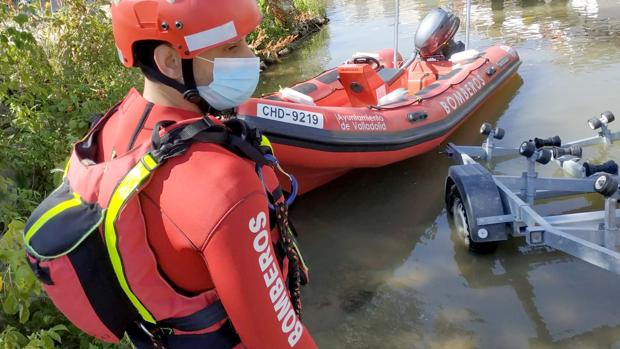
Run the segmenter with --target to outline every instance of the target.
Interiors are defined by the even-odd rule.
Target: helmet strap
[[[216,116],[222,115],[222,111],[220,111],[211,106],[205,99],[201,97],[196,87],[193,69],[193,59],[182,59],[182,71],[185,84],[183,84],[163,74],[159,70],[143,64],[136,60],[136,66],[140,67],[147,77],[165,85],[173,88],[183,95],[184,99],[197,105],[203,114],[210,114]]]
[[[182,59],[182,72],[186,90],[183,93],[183,97],[187,100],[197,105],[203,113],[212,115],[217,116],[222,115],[222,111],[218,110],[213,107],[199,94],[195,80],[193,66],[193,59]]]

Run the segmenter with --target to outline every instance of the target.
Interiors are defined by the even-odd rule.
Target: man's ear
[[[154,60],[156,65],[160,72],[172,79],[178,80],[182,78],[182,63],[181,58],[176,50],[170,46],[166,44],[161,44],[155,48],[154,53]]]

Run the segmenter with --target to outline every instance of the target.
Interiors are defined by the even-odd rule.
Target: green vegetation
[[[41,12],[37,6],[23,5],[16,7],[6,4],[0,5],[0,231],[3,235],[0,241],[0,348],[91,348],[91,339],[70,325],[49,302],[25,261],[21,235],[25,220],[33,208],[59,181],[59,175],[50,171],[55,168],[62,168],[72,144],[84,133],[93,115],[104,111],[117,100],[123,97],[129,87],[141,81],[136,71],[125,69],[117,61],[108,15],[102,8],[103,1],[87,4],[83,1],[70,1],[57,13]]]
[[[115,347],[94,340],[80,332],[58,313],[45,295],[25,261],[22,238],[24,223],[32,209],[60,182],[61,174],[53,169],[63,168],[70,151],[70,146],[84,134],[92,117],[101,113],[123,97],[131,86],[139,87],[143,82],[138,70],[124,68],[118,61],[113,39],[106,0],[69,0],[55,13],[40,10],[38,2],[15,5],[12,1],[0,3],[0,349],[27,348],[108,348]],[[263,0],[261,5],[265,14],[265,21],[261,27],[270,41],[289,35],[290,28],[278,20]],[[324,14],[324,0],[294,0],[297,13]],[[121,347],[130,348],[126,341]]]
[[[293,2],[295,7],[299,12],[303,13],[307,13],[313,16],[326,16],[326,0],[294,0]]]
[[[290,50],[294,43],[300,43],[304,38],[317,31],[319,27],[327,23],[325,16],[326,4],[325,0],[259,0],[258,2],[264,15],[263,21],[258,29],[249,36],[249,42],[257,54],[262,58],[263,62],[269,64],[279,61],[280,53],[286,49]]]

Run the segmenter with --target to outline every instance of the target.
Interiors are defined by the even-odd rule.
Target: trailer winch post
[[[605,198],[605,206],[604,239],[604,243],[606,248],[614,249],[616,245],[616,235],[618,231],[616,220],[616,214],[617,198],[613,197]]]
[[[533,206],[535,197],[536,191],[535,181],[538,176],[537,171],[536,173],[535,166],[536,162],[534,156],[530,156],[527,160],[528,160],[528,170],[524,174],[524,187],[522,190],[522,192],[526,198],[528,204]]]

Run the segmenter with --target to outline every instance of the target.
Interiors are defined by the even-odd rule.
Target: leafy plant
[[[294,5],[300,13],[306,13],[315,16],[326,16],[326,0],[293,0]]]
[[[321,17],[325,16],[326,0],[285,0],[281,1],[275,0],[257,0],[263,16],[263,20],[257,29],[248,36],[248,42],[261,54],[270,52],[270,45],[276,46],[292,34],[295,30],[295,25],[311,17]],[[275,2],[283,6],[280,7],[288,8],[290,13],[282,13],[282,9],[274,6]],[[293,17],[286,20],[282,17]]]
[[[118,61],[112,33],[108,0],[66,0],[56,13],[48,9],[41,10],[39,1],[23,1],[0,2],[0,349],[27,348],[78,348],[89,349],[118,347],[92,339],[70,324],[52,305],[25,261],[22,231],[29,214],[36,206],[60,181],[62,175],[52,169],[63,168],[72,144],[82,137],[94,115],[101,113],[123,97],[131,87],[142,85],[142,78],[137,69],[126,69]],[[267,11],[265,2],[260,1],[266,16],[262,26],[267,29],[269,38],[279,38],[288,35],[288,31]],[[294,0],[298,3],[309,3],[315,0]],[[131,348],[125,340],[120,347]]]
[[[103,348],[112,346],[94,340],[72,326],[54,307],[45,295],[26,262],[24,254],[22,232],[27,216],[37,204],[59,181],[59,176],[49,170],[62,167],[70,151],[70,146],[83,135],[93,114],[103,112],[123,96],[131,86],[142,81],[137,71],[126,69],[118,63],[105,1],[72,0],[65,3],[58,12],[41,11],[37,4],[5,2],[0,5],[0,348]]]

